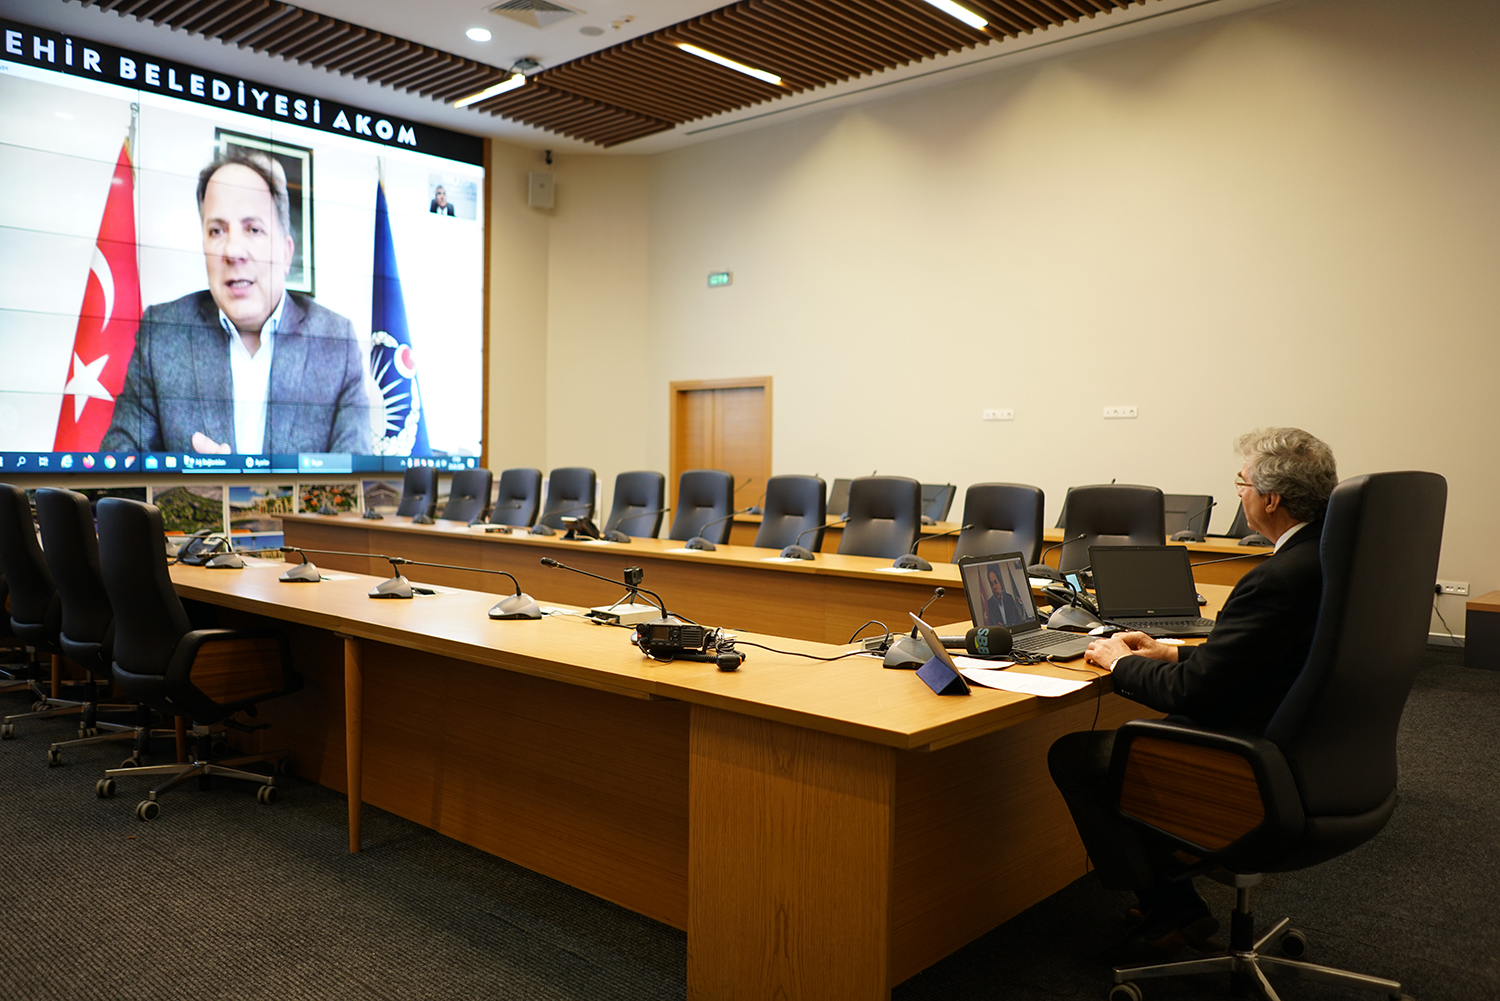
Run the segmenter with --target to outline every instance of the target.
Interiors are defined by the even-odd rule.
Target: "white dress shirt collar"
[[[276,333],[280,326],[287,297],[285,292],[260,331],[260,346],[252,357],[239,332],[223,311],[219,311],[220,322],[229,339],[232,382],[235,438],[233,451],[240,454],[260,454],[264,452],[271,369]]]
[[[1300,530],[1306,526],[1309,522],[1298,522],[1281,535],[1275,542],[1273,553],[1279,552],[1288,541]]]

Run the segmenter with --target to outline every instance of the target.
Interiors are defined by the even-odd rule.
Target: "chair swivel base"
[[[130,740],[141,743],[137,726],[101,722],[97,724],[95,729],[105,731],[74,739],[56,742],[50,745],[48,752],[48,765],[53,766],[61,764],[63,749],[103,743]],[[175,730],[160,729],[150,731],[150,737],[175,737]],[[141,755],[138,751],[132,753],[131,760],[139,761]]]
[[[194,757],[192,761],[170,764],[105,770],[105,777],[96,783],[95,792],[100,798],[111,798],[115,792],[115,777],[129,775],[171,775],[167,781],[148,791],[146,799],[137,804],[135,812],[139,820],[154,820],[161,810],[158,800],[160,795],[196,777],[206,784],[214,776],[240,779],[260,784],[256,799],[263,804],[274,803],[277,797],[276,776],[243,770],[234,766],[260,762],[272,762],[278,772],[285,774],[290,770],[291,752],[283,750],[256,753],[211,760]]]
[[[1281,1001],[1266,975],[1267,968],[1281,970],[1300,978],[1385,994],[1390,1001],[1409,1001],[1398,982],[1266,953],[1262,951],[1273,939],[1280,939],[1283,953],[1299,955],[1306,941],[1299,931],[1288,929],[1289,918],[1282,918],[1257,937],[1253,937],[1253,916],[1249,906],[1249,887],[1261,879],[1258,875],[1236,877],[1234,885],[1238,885],[1238,904],[1231,916],[1232,930],[1230,948],[1223,954],[1173,962],[1118,967],[1113,970],[1114,985],[1109,992],[1109,1001],[1142,1001],[1144,994],[1134,982],[1138,980],[1203,973],[1230,973],[1236,997],[1245,995],[1239,988],[1253,986],[1259,996],[1269,1001]]]

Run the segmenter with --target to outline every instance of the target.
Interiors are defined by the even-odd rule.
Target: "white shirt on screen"
[[[260,331],[260,347],[252,356],[235,326],[220,309],[219,314],[221,325],[229,337],[234,409],[235,452],[242,454],[258,454],[263,452],[272,357],[274,352],[275,334],[280,322],[286,298],[285,293]]]

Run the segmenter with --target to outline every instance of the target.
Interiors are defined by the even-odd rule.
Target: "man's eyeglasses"
[[[1254,484],[1246,482],[1240,475],[1236,474],[1234,482],[1237,489],[1240,488],[1257,489]]]

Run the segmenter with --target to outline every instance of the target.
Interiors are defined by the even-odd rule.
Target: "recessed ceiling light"
[[[461,108],[515,89],[525,84],[527,79],[524,74],[517,72],[501,82],[455,101],[453,107]]]
[[[492,34],[490,30],[482,27],[475,27],[467,30],[466,34],[469,39],[476,42],[489,42],[492,38]]]
[[[728,58],[687,43],[676,43],[680,50],[717,64],[776,86],[781,85],[782,81],[781,77],[762,70],[751,67]]]
[[[925,0],[931,5],[945,12],[959,20],[977,29],[984,29],[987,25],[987,20],[970,10],[950,0]]]
[[[604,29],[597,26],[584,26],[579,29],[579,33],[585,36],[592,37],[596,37],[604,34]]]

